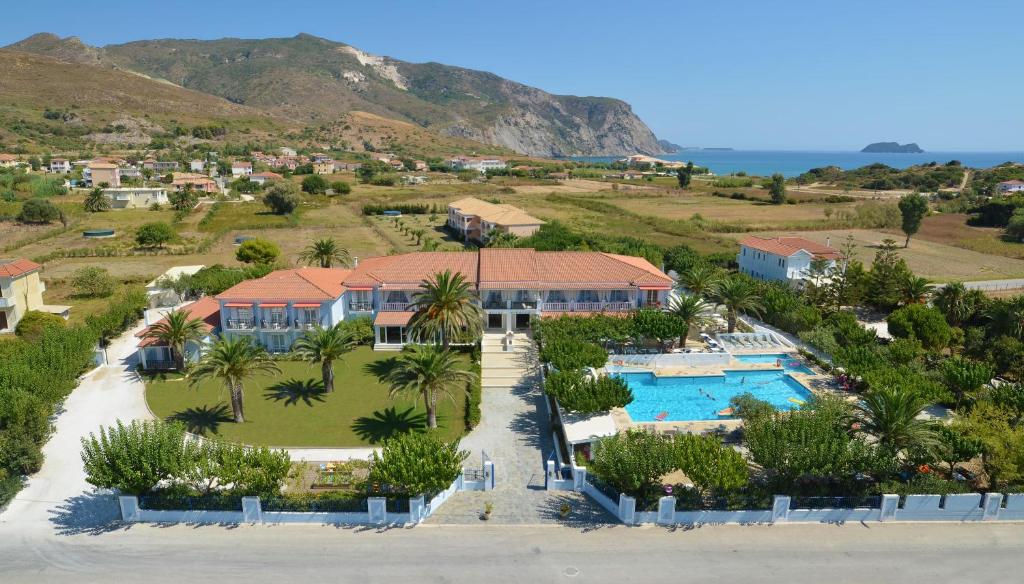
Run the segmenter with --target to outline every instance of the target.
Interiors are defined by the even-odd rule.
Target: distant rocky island
[[[860,152],[869,153],[923,153],[924,151],[915,143],[910,143],[902,145],[897,142],[878,142],[867,145]]]

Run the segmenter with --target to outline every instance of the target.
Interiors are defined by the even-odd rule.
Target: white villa
[[[842,254],[834,248],[798,237],[785,237],[769,238],[750,236],[739,241],[741,249],[737,257],[740,272],[761,280],[786,281],[798,284],[805,280],[812,260],[817,259],[827,259],[833,266],[837,260],[842,259]]]
[[[484,173],[488,170],[494,170],[507,168],[505,161],[495,158],[477,157],[463,157],[454,158],[449,160],[448,164],[451,169],[456,171],[467,170],[475,170]]]
[[[170,203],[166,188],[144,187],[121,187],[103,189],[103,193],[107,198],[111,200],[111,207],[115,209],[134,208],[147,208],[154,204],[164,205]]]

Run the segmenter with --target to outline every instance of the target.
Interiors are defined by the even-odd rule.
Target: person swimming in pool
[[[741,379],[741,385],[744,385],[745,383],[745,377],[744,375]]]

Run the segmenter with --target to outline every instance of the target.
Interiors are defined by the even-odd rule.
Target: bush
[[[369,345],[373,343],[375,339],[375,335],[373,327],[372,320],[368,317],[361,317],[351,320],[343,321],[345,327],[357,344],[364,345]]]
[[[624,407],[635,399],[627,384],[621,378],[605,376],[598,377],[596,380],[577,371],[557,371],[548,376],[545,382],[545,390],[548,395],[556,398],[561,406],[567,410],[582,414],[589,414],[606,412],[615,407]]]
[[[749,475],[747,463],[740,452],[728,446],[723,445],[715,435],[707,435],[682,434],[675,437],[673,446],[675,451],[676,467],[684,473],[705,496],[722,496],[745,487],[749,481]]]
[[[951,330],[943,314],[938,310],[922,304],[913,304],[898,309],[891,313],[887,320],[889,331],[893,336],[901,338],[916,338],[926,348],[936,350],[947,346],[951,337]]]
[[[24,314],[22,318],[18,323],[15,330],[16,335],[29,342],[33,342],[38,341],[42,334],[43,330],[48,327],[58,327],[63,328],[65,325],[65,320],[60,316],[39,311],[33,310],[29,310]]]
[[[107,309],[101,313],[91,314],[86,317],[86,321],[92,331],[102,340],[108,339],[128,329],[141,318],[145,309],[148,305],[148,296],[144,288],[137,286],[131,286],[123,289],[108,302]]]
[[[469,431],[479,425],[482,417],[481,407],[482,397],[482,373],[479,358],[475,358],[472,367],[472,371],[475,375],[469,387],[465,397],[465,409],[464,420],[466,431]]]
[[[559,339],[545,342],[540,352],[540,359],[561,371],[574,371],[589,367],[599,368],[605,365],[608,359],[607,352],[599,345],[592,343]]]
[[[162,482],[170,478],[183,475],[194,461],[197,443],[185,440],[185,426],[157,421],[133,421],[127,425],[118,420],[114,427],[100,428],[98,435],[91,433],[88,438],[82,438],[82,456],[87,482],[99,488],[116,489],[124,493],[139,495],[149,492]]]
[[[311,194],[325,194],[329,186],[328,181],[323,176],[314,174],[304,177],[301,183],[301,187],[302,191]]]
[[[138,245],[145,247],[163,247],[164,244],[173,240],[176,236],[175,230],[169,224],[162,222],[153,222],[142,225],[137,229],[135,239]]]
[[[335,181],[330,184],[331,189],[335,195],[345,195],[350,194],[351,190],[351,186],[347,182],[341,181]]]
[[[243,263],[248,263],[264,265],[270,265],[276,262],[281,253],[277,245],[267,240],[261,239],[250,239],[242,243],[236,252],[236,259]]]
[[[659,435],[631,428],[625,432],[601,439],[597,445],[595,455],[589,466],[589,470],[619,491],[638,499],[638,508],[660,495],[660,478],[676,468],[676,454],[671,441]]]
[[[21,210],[17,216],[17,220],[23,223],[45,224],[54,221],[60,217],[60,211],[54,204],[47,200],[43,199],[30,199],[23,204]]]
[[[390,489],[390,494],[409,496],[427,495],[431,497],[449,487],[462,472],[462,463],[470,453],[458,449],[458,441],[444,442],[435,433],[402,433],[385,441],[380,454],[373,452],[373,462],[368,481]]]
[[[300,202],[300,198],[293,185],[290,183],[279,182],[271,187],[266,193],[263,198],[263,202],[273,213],[281,215],[292,213],[298,206]],[[312,175],[308,178],[315,177],[323,179],[317,175]]]
[[[107,297],[113,294],[116,286],[116,282],[114,278],[110,276],[106,269],[95,266],[88,266],[76,270],[73,274],[71,284],[75,291],[76,296],[85,297]]]

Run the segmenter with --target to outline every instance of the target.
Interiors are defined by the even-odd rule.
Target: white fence
[[[648,369],[689,367],[718,366],[728,366],[732,357],[729,353],[723,352],[719,353],[669,353],[653,354],[621,355],[617,354],[609,356],[610,370],[613,366],[630,367],[636,367]]]
[[[241,497],[241,510],[234,511],[216,510],[167,510],[145,509],[140,506],[139,498],[135,496],[119,496],[121,519],[126,522],[209,524],[301,524],[344,525],[412,525],[418,524],[435,512],[456,492],[464,490],[487,490],[484,482],[466,481],[461,474],[448,488],[426,502],[423,496],[408,499],[408,511],[397,512],[389,511],[387,499],[380,497],[368,497],[366,511],[327,512],[319,511],[265,511],[259,497]],[[493,464],[487,468],[493,478]]]
[[[976,493],[945,495],[908,495],[902,498],[898,495],[882,495],[878,507],[791,509],[791,497],[775,495],[771,509],[757,510],[676,510],[676,498],[671,496],[660,497],[657,511],[636,511],[636,499],[620,493],[618,502],[613,501],[588,481],[584,481],[582,490],[621,522],[630,525],[653,524],[667,525],[724,524],[825,523],[923,521],[969,522],[974,521],[1024,521],[1024,494]]]

